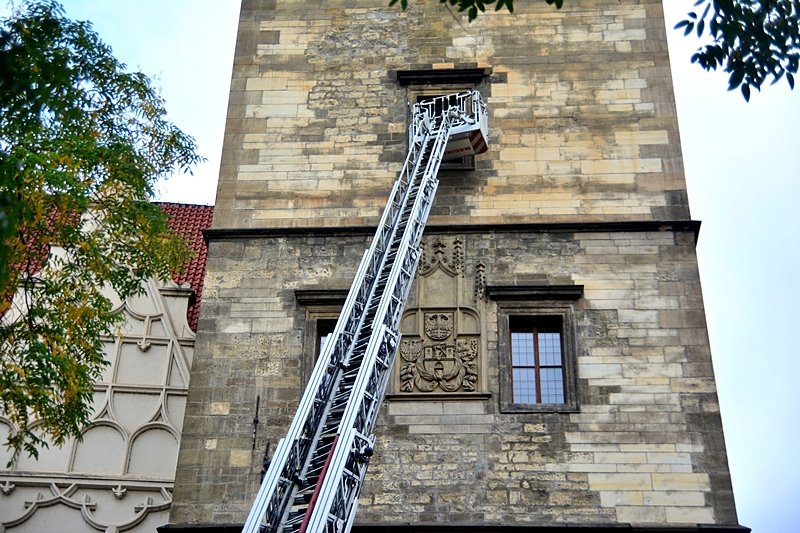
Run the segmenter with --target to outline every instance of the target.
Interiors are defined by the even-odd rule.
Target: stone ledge
[[[463,233],[473,234],[486,233],[585,233],[608,232],[664,232],[669,231],[693,233],[696,241],[700,230],[701,221],[691,220],[643,220],[639,221],[598,221],[576,222],[554,222],[486,225],[478,224],[464,224],[444,225],[428,224],[425,229],[426,234],[440,234]],[[346,227],[314,226],[297,227],[225,228],[211,228],[203,232],[206,241],[295,236],[303,237],[332,235],[341,236],[353,236],[372,235],[375,231],[375,226],[350,226]]]
[[[533,301],[550,299],[551,300],[578,300],[583,296],[584,290],[584,285],[527,285],[488,285],[486,288],[486,293],[492,300],[515,301]]]
[[[241,533],[244,524],[229,523],[224,524],[192,523],[194,524],[178,523],[180,524],[169,524],[157,527],[156,529],[159,533],[170,532],[178,532],[223,533]]]
[[[391,524],[355,525],[352,530],[353,533],[415,533],[500,533],[508,532],[519,533],[543,533],[562,532],[585,533],[618,533],[622,532],[635,533],[690,533],[694,532],[725,533],[750,533],[750,528],[737,525],[707,525],[701,524],[690,526],[634,526],[630,524],[585,524],[577,525],[561,524],[549,526],[514,525],[495,525],[453,524],[443,525],[414,523],[416,524]]]
[[[701,524],[689,526],[634,526],[630,524],[589,524],[575,525],[563,524],[548,526],[451,524],[445,525],[415,523],[409,524],[355,524],[351,533],[506,533],[546,533],[561,532],[586,533],[749,533],[752,529],[738,525],[727,525]],[[169,524],[156,528],[159,533],[179,532],[184,533],[194,532],[203,533],[241,533],[242,524]]]
[[[385,399],[391,401],[408,401],[427,400],[444,401],[467,400],[488,400],[493,395],[489,392],[454,392],[452,393],[386,393]]]
[[[490,76],[492,72],[492,68],[455,68],[428,69],[426,68],[411,70],[400,70],[390,73],[390,78],[393,74],[397,82],[401,85],[451,84],[454,83],[465,84],[469,83],[474,84],[478,84],[482,82],[484,78]]]

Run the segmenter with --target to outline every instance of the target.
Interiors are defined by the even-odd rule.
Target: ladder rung
[[[348,316],[346,330],[333,340],[336,344],[314,397],[312,409],[304,420],[301,431],[293,437],[304,441],[292,477],[304,476],[302,480],[295,480],[289,496],[284,502],[290,506],[279,511],[285,518],[273,533],[293,533],[298,531],[305,519],[313,493],[325,479],[356,490],[363,470],[356,450],[332,449],[353,394],[353,389],[360,372],[368,371],[366,389],[358,400],[356,416],[359,424],[373,425],[383,377],[388,372],[390,355],[386,353],[387,338],[379,339],[374,336],[381,330],[375,320],[382,301],[388,296],[390,314],[380,320],[391,328],[397,328],[395,312],[412,281],[410,271],[418,257],[419,231],[425,221],[421,219],[432,201],[436,175],[445,146],[441,136],[447,134],[448,119],[442,115],[439,135],[434,131],[425,134],[425,140],[417,146],[412,167],[405,167],[396,190],[401,191],[388,201],[386,218],[392,221],[380,227],[376,234],[374,246],[367,255],[370,261],[361,285],[354,288],[352,314]],[[370,342],[381,340],[380,352],[368,369],[362,368],[366,361],[366,352]],[[346,461],[350,466],[323,473],[330,458],[344,459],[341,453],[349,454]],[[400,267],[400,276],[390,284],[392,272]],[[337,498],[344,498],[337,506],[348,505],[346,495],[338,494]],[[413,227],[412,241],[404,241]],[[344,506],[334,513],[349,512]],[[425,206],[418,210],[417,203]]]

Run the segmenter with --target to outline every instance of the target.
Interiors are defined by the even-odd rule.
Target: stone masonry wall
[[[459,250],[445,269],[424,268],[411,299],[403,327],[411,340],[426,309],[440,308],[462,322],[461,337],[473,345],[477,364],[462,392],[407,393],[398,368],[377,427],[378,443],[359,508],[359,523],[518,524],[736,524],[695,257],[696,225],[689,220],[661,1],[580,0],[558,11],[542,2],[518,2],[513,16],[486,11],[473,26],[454,21],[437,2],[413,3],[408,13],[384,6],[387,0],[329,0],[320,8],[300,0],[243,0],[214,224],[210,234],[207,273],[170,521],[174,523],[242,523],[257,491],[264,449],[272,452],[294,413],[312,359],[315,320],[336,315],[336,298],[302,303],[303,290],[337,295],[348,288],[406,153],[407,102],[421,88],[400,86],[397,70],[480,68],[487,74],[479,86],[489,106],[490,151],[477,157],[475,171],[444,171],[426,235]],[[582,295],[565,303],[574,328],[575,404],[559,412],[521,412],[504,408],[507,305],[486,288],[505,287],[583,287]]]
[[[216,208],[215,228],[358,226],[375,223],[390,187],[404,160],[409,92],[395,81],[396,70],[467,67],[491,69],[483,89],[489,106],[491,138],[489,153],[479,158],[477,170],[466,178],[441,188],[432,223],[505,223],[549,220],[672,219],[688,217],[661,1],[584,0],[566,3],[560,12],[542,2],[519,2],[513,16],[489,10],[471,25],[455,22],[437,2],[416,3],[406,13],[385,6],[384,0],[358,1],[329,0],[323,8],[309,8],[307,1],[243,1]]]
[[[579,411],[572,413],[501,413],[499,405],[498,308],[489,298],[480,303],[486,347],[480,363],[484,370],[478,398],[403,398],[397,393],[385,404],[377,430],[378,443],[359,510],[359,522],[530,523],[542,525],[565,523],[736,523],[724,451],[691,232],[654,231],[587,233],[470,233],[465,236],[465,278],[475,277],[478,260],[489,263],[485,273],[488,285],[573,283],[584,286],[584,297],[575,302],[576,348]],[[288,425],[300,394],[312,347],[308,345],[309,311],[296,303],[295,289],[346,289],[368,236],[284,237],[213,242],[200,329],[214,334],[201,336],[193,372],[172,517],[172,522],[242,522],[258,485],[261,455],[268,442],[273,447]],[[256,395],[261,394],[260,428],[254,452],[251,438]]]
[[[498,320],[497,308],[489,301],[484,313],[487,341],[487,389],[494,396],[487,401],[414,398],[405,402],[395,394],[382,411],[375,457],[359,510],[359,522],[389,522],[570,524],[616,522],[639,524],[736,523],[711,370],[691,234],[666,232],[554,234],[497,234],[467,235],[466,260],[514,258],[486,269],[488,284],[563,283],[563,276],[584,287],[584,297],[575,302],[579,413],[499,413]],[[555,246],[562,252],[557,257],[545,252]]]

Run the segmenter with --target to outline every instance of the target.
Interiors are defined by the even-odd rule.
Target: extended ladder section
[[[486,151],[487,113],[479,93],[473,91],[434,98],[414,105],[412,125],[409,130],[409,151],[400,175],[394,186],[370,247],[365,253],[334,331],[319,357],[287,434],[278,444],[243,531],[247,533],[325,532],[342,533],[350,530],[375,439],[373,429],[389,378],[400,338],[399,324],[418,264],[420,242],[438,184],[437,175],[440,164],[450,149],[457,157]]]

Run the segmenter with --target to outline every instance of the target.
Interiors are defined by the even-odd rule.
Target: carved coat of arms
[[[478,342],[476,338],[458,338],[454,333],[455,313],[443,311],[424,313],[424,337],[420,339],[404,339],[400,346],[400,355],[404,362],[400,369],[401,392],[431,392],[437,389],[446,392],[464,391],[469,392],[475,391],[477,376],[477,368]]]

